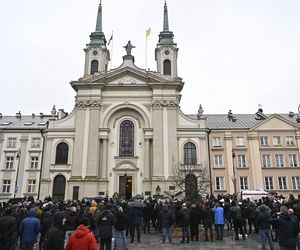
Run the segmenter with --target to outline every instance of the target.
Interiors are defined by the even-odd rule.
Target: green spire
[[[169,31],[168,16],[168,12],[166,2],[165,0],[164,9],[164,20],[163,27],[163,31]]]
[[[92,32],[90,36],[90,44],[101,45],[106,45],[106,39],[104,33],[102,31],[102,7],[101,0],[100,1],[100,3],[98,9],[97,19],[96,24],[96,28],[95,32]]]
[[[169,31],[168,13],[168,11],[166,2],[165,0],[164,9],[164,15],[163,26],[163,30],[159,35],[159,44],[164,45],[174,45],[173,38],[174,37],[173,32]]]

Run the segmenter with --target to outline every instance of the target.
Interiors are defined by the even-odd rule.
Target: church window
[[[62,142],[58,144],[56,150],[56,155],[55,164],[67,164],[68,162],[68,155],[69,147],[67,143],[63,142]]]
[[[164,75],[171,75],[171,61],[169,60],[164,60],[163,65]]]
[[[93,60],[91,63],[91,74],[95,74],[93,73],[98,72],[98,66],[99,64],[97,60]]]
[[[131,121],[127,120],[126,120],[122,122],[120,126],[120,143],[119,152],[120,156],[133,156],[134,154],[134,149],[133,151],[134,145],[134,125]]]
[[[196,152],[196,148],[195,144],[191,142],[187,142],[184,146],[184,164],[188,164],[191,165],[189,164],[195,165],[197,163]]]

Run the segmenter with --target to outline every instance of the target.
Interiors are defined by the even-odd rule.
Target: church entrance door
[[[65,193],[66,179],[63,175],[59,175],[54,178],[53,190],[53,194],[52,194],[54,202],[55,201],[63,201],[65,196]]]
[[[132,195],[132,176],[129,176],[125,175],[123,176],[119,176],[119,196],[120,198],[128,200],[131,199]]]

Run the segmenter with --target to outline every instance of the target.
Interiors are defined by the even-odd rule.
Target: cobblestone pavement
[[[167,243],[163,244],[161,242],[161,234],[154,232],[147,234],[141,233],[141,243],[137,243],[136,240],[132,243],[130,243],[130,239],[128,236],[128,250],[139,250],[143,249],[160,250],[181,250],[204,249],[212,249],[216,250],[221,249],[242,250],[247,249],[261,249],[261,244],[258,235],[254,234],[249,235],[246,240],[242,240],[242,239],[238,241],[234,240],[234,231],[224,231],[224,237],[223,241],[206,242],[202,240],[192,242],[188,243],[180,243],[181,238],[173,238],[173,243],[171,244]],[[119,239],[118,246],[118,250],[123,250],[121,239]],[[278,243],[274,242],[274,250],[279,250]],[[38,249],[37,245],[34,250]],[[269,247],[267,244],[267,250]]]
[[[223,241],[219,241],[207,242],[200,240],[197,242],[184,243],[180,243],[180,238],[174,238],[172,244],[161,244],[161,235],[157,233],[143,234],[141,236],[141,243],[133,242],[135,243],[128,243],[128,250],[148,249],[155,250],[159,249],[166,250],[173,250],[196,249],[230,249],[234,250],[237,249],[241,250],[246,249],[261,249],[261,244],[259,238],[259,236],[254,234],[249,236],[246,240],[237,240],[239,241],[234,240],[234,233],[230,231],[225,231],[225,236]],[[274,242],[275,250],[279,250],[278,243]],[[123,243],[119,242],[119,246],[118,248],[122,250],[122,244]],[[268,244],[266,249],[269,249]]]

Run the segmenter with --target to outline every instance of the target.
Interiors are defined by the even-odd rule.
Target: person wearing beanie
[[[81,249],[88,250],[96,250],[98,249],[95,237],[90,231],[88,228],[89,224],[89,219],[86,217],[81,217],[79,221],[79,225],[75,231],[68,240],[66,247],[66,250],[77,250]]]
[[[5,215],[0,217],[0,249],[15,249],[17,236],[17,222],[16,218],[12,215],[12,209],[10,208],[6,208],[5,213]]]

